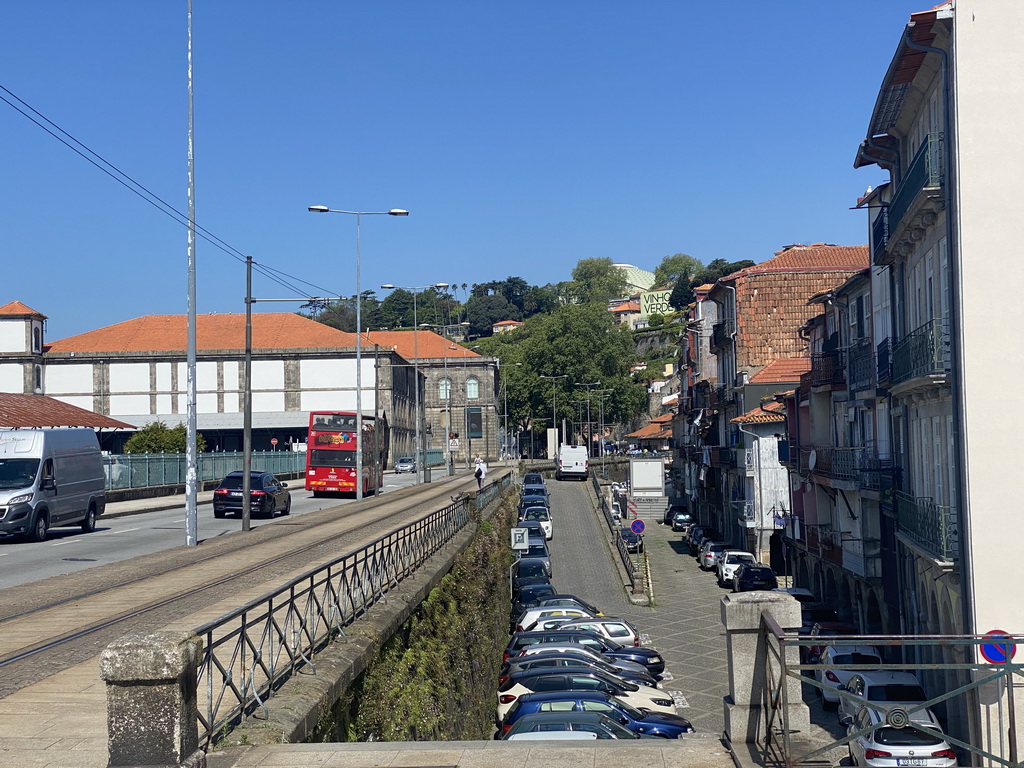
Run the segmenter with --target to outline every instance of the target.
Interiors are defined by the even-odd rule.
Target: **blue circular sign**
[[[630,528],[634,533],[638,534],[642,534],[645,530],[645,524],[642,520],[638,519],[631,522]]]
[[[1009,634],[1001,630],[993,630],[985,633],[985,639],[998,640],[1005,640],[1005,642],[989,642],[985,643],[980,646],[980,652],[984,659],[990,663],[995,664],[1005,664],[1014,657],[1016,650],[1016,645],[1012,640]]]

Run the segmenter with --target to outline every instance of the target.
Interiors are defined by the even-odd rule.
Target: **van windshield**
[[[13,489],[29,487],[33,484],[39,468],[39,459],[0,459],[0,489]]]

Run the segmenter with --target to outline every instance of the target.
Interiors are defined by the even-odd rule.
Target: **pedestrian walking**
[[[478,483],[478,489],[482,489],[487,472],[487,465],[479,456],[475,460],[475,468],[474,475]]]

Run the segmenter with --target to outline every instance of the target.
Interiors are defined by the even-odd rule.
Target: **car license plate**
[[[231,497],[239,497],[243,494],[242,493],[241,491],[233,491],[229,493]]]
[[[927,764],[927,760],[923,758],[897,758],[897,766],[924,766]]]

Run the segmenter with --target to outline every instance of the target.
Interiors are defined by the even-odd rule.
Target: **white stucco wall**
[[[64,393],[93,393],[93,366],[89,364],[75,364],[73,365],[45,365],[45,382],[48,395],[56,397]]]
[[[233,361],[225,361],[223,364],[223,378],[224,390],[228,392],[240,390],[240,363]]]
[[[252,361],[252,381],[254,390],[284,390],[284,361]]]
[[[81,408],[92,411],[93,409],[93,400],[91,396],[52,396],[57,400]]]
[[[172,373],[172,363],[156,363],[156,388],[158,392],[167,392],[171,391]]]
[[[150,365],[146,363],[111,363],[109,367],[109,389],[110,393],[150,392]],[[128,413],[148,412],[148,403],[146,408],[141,411],[122,411]]]
[[[117,417],[118,415],[139,414],[150,413],[149,394],[139,394],[137,395],[113,395],[109,397],[110,405],[110,416]],[[89,400],[91,406],[91,397]]]
[[[21,319],[13,320],[0,321],[0,352],[19,353],[27,352],[26,348],[25,327],[25,321]]]
[[[14,363],[0,365],[0,391],[9,393],[22,394],[24,386],[23,373],[23,365]]]
[[[280,411],[285,411],[284,392],[253,392],[252,399],[252,407],[253,411],[267,412]]]

